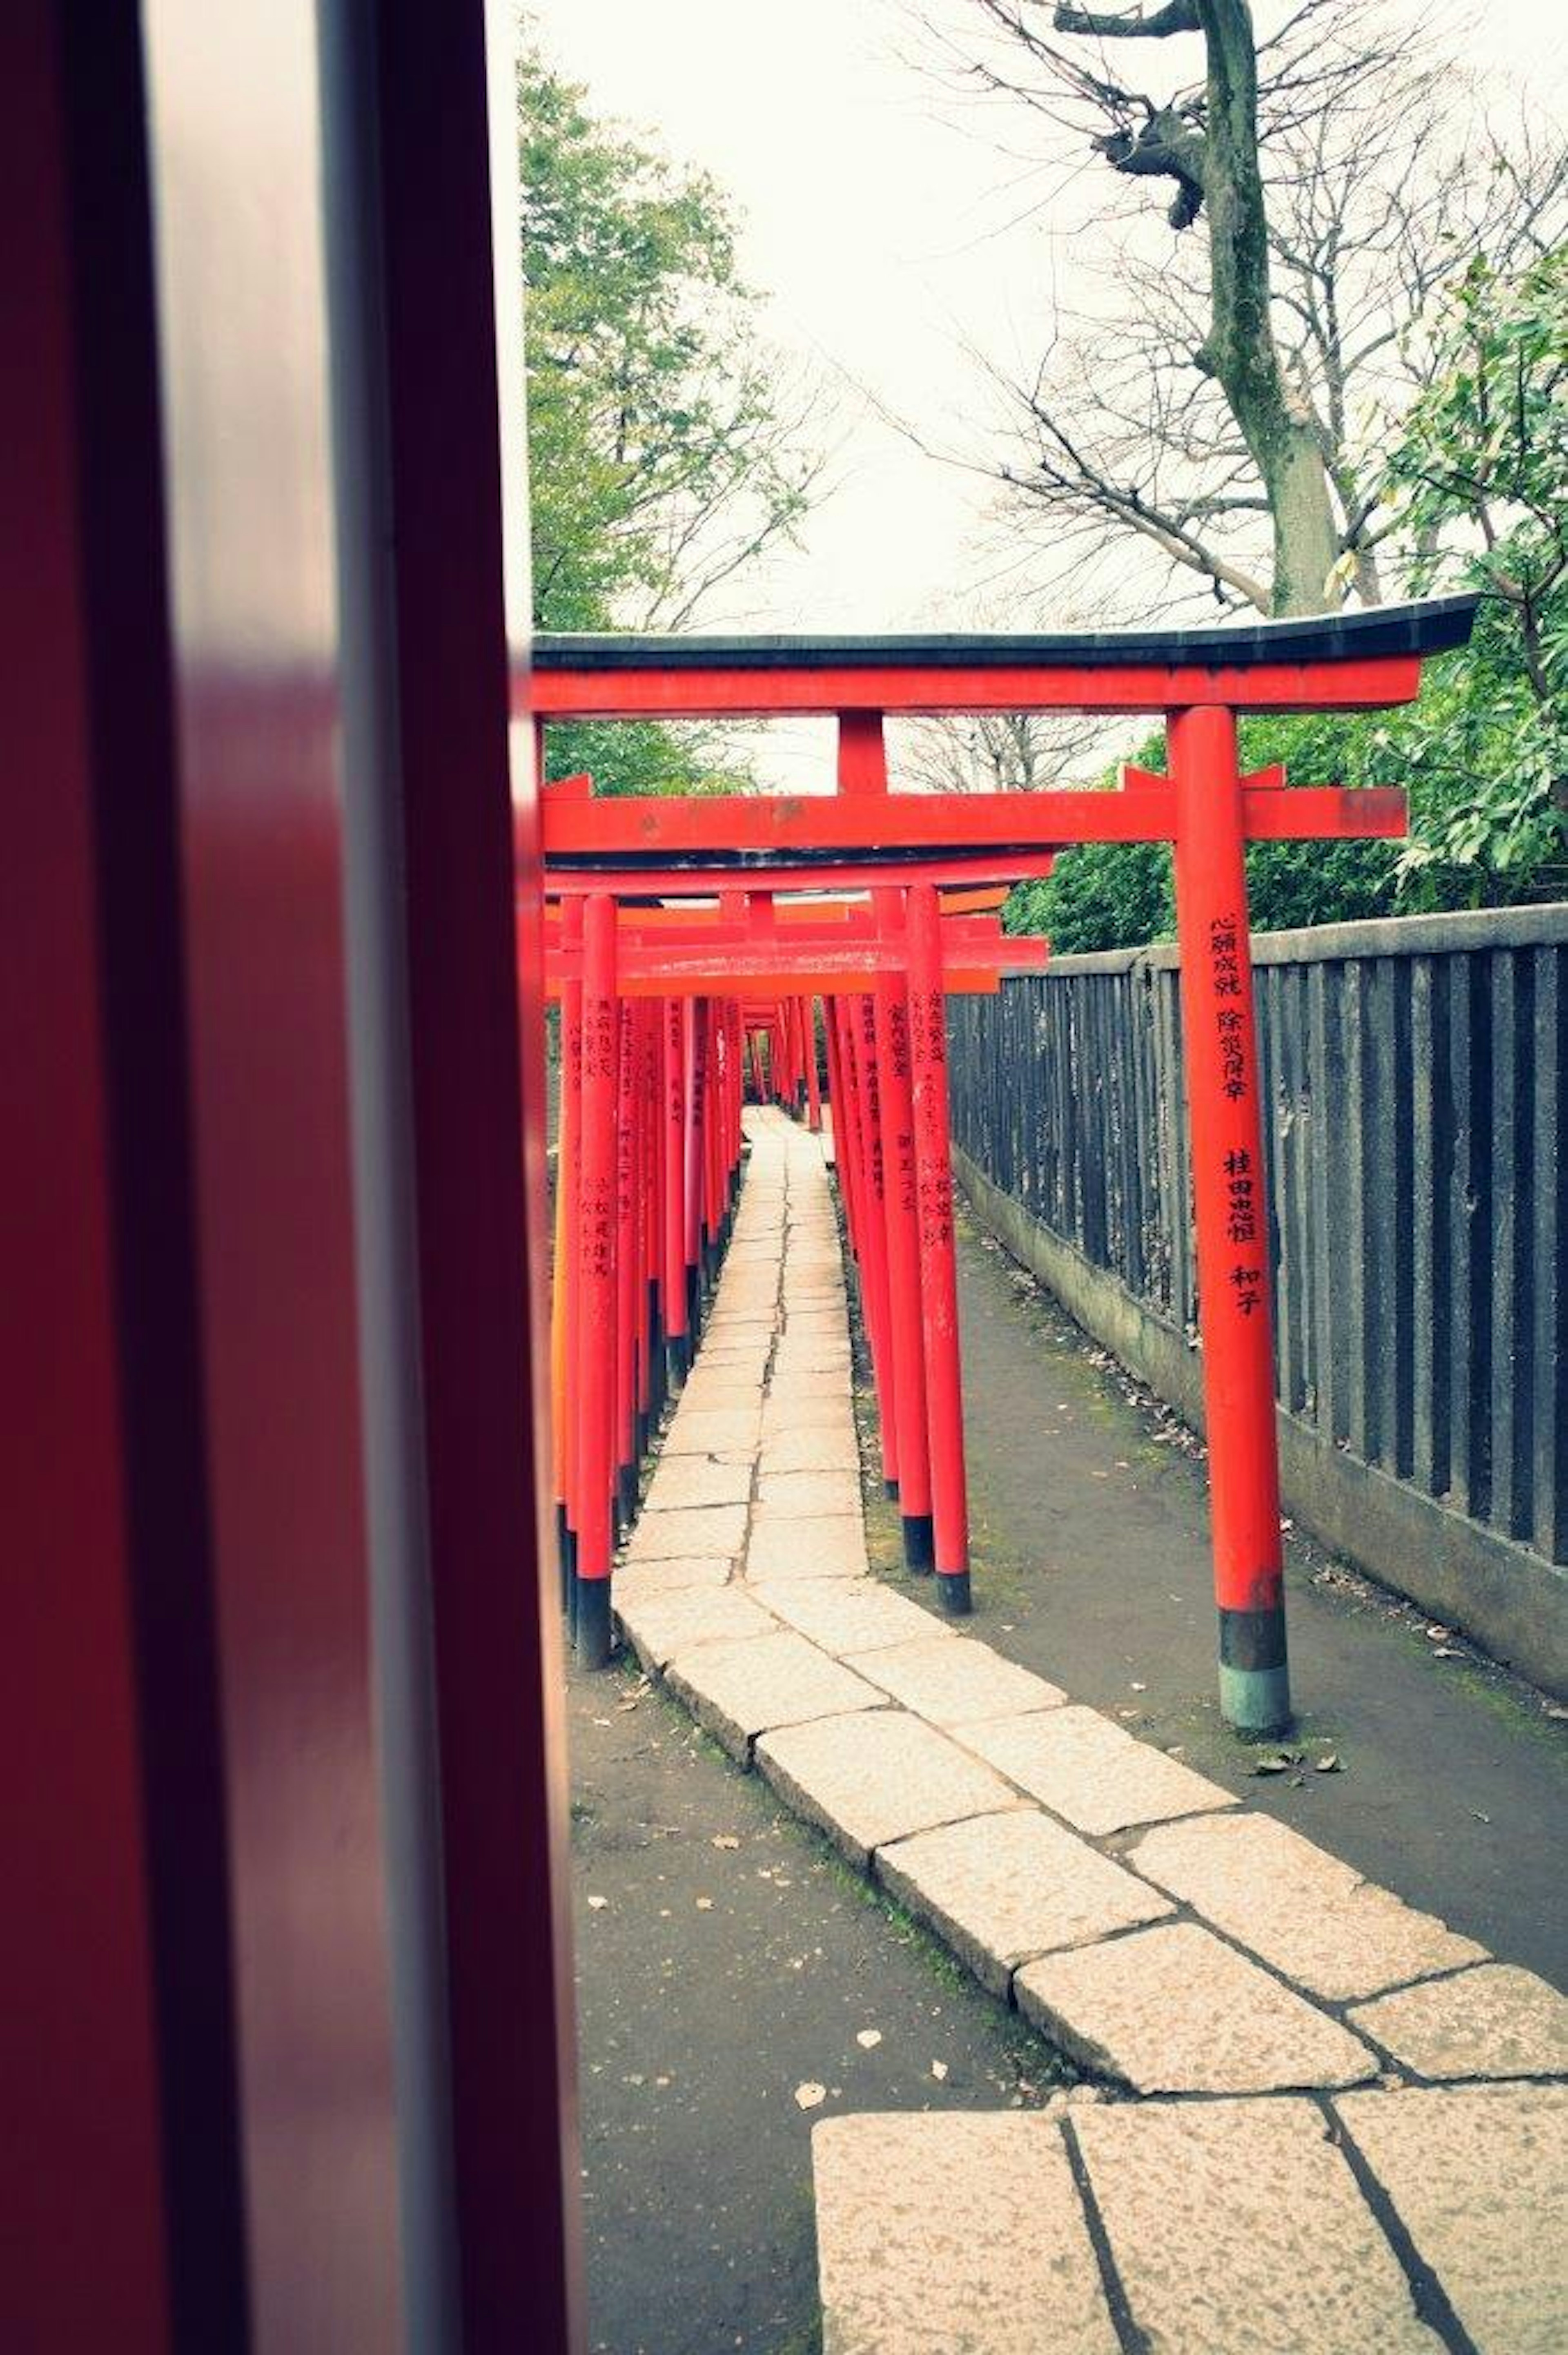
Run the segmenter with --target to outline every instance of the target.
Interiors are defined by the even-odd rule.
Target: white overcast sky
[[[768,7],[728,0],[528,0],[542,48],[556,65],[587,85],[595,109],[652,133],[675,160],[711,170],[739,210],[743,272],[768,295],[768,333],[778,345],[865,388],[935,442],[951,445],[985,396],[967,340],[1000,358],[1039,356],[1052,285],[1074,269],[1069,208],[1040,202],[1042,186],[974,120],[967,125],[910,59],[910,17],[901,0],[789,0]],[[864,403],[847,392],[832,491],[806,522],[802,546],[741,586],[699,625],[832,630],[973,625],[973,592],[1000,571],[994,534],[983,531],[983,487],[917,450]],[[1568,95],[1568,0],[1486,0],[1473,12],[1472,60],[1527,79],[1538,99]],[[1256,9],[1266,27],[1281,12],[1272,0]],[[1413,24],[1435,11],[1407,0]],[[988,593],[1005,600],[1005,573]]]

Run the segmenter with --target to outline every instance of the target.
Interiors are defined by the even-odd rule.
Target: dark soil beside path
[[[758,1775],[742,1774],[674,1705],[626,1668],[596,1678],[573,1670],[568,1690],[590,2334],[595,2355],[810,2355],[819,2345],[810,2147],[811,2123],[838,2111],[1035,2105],[1073,2077],[1045,2045],[777,1804]],[[821,2106],[802,2112],[795,2089],[812,2081],[828,2090]],[[855,2039],[874,2030],[882,2041],[867,2051]]]
[[[1226,1732],[1215,1706],[1215,1636],[1202,1447],[1065,1316],[1043,1289],[967,1220],[959,1256],[976,1636],[1295,1827],[1366,1875],[1493,1949],[1568,1987],[1568,1725],[1550,1719],[1542,1699],[1425,1620],[1294,1533],[1287,1549],[1289,1636],[1298,1728],[1288,1746],[1306,1753],[1293,1774],[1255,1776],[1256,1753]],[[895,1509],[866,1481],[874,1565],[908,1593],[929,1600],[929,1582],[902,1572]],[[1311,1762],[1330,1753],[1343,1771],[1319,1774]]]

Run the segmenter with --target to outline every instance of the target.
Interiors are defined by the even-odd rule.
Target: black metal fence
[[[1568,1199],[1562,1132],[1568,1078],[1568,906],[1330,927],[1255,938],[1278,1401],[1326,1442],[1556,1564],[1568,1560],[1568,1399],[1563,1380]],[[1195,1337],[1197,1311],[1180,1017],[1173,949],[1060,959],[1044,974],[950,1006],[954,1139],[984,1178],[1165,1325]]]

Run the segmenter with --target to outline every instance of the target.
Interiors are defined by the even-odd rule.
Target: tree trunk
[[[1329,578],[1340,552],[1325,465],[1311,418],[1286,383],[1272,333],[1266,214],[1257,150],[1255,48],[1248,0],[1196,0],[1207,59],[1207,103],[1202,179],[1209,216],[1213,324],[1199,362],[1216,376],[1264,481],[1271,512],[1274,543],[1274,609],[1277,613],[1320,613],[1334,602]]]

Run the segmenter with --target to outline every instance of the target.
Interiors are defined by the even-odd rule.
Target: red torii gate
[[[1181,1003],[1192,1142],[1223,1713],[1238,1729],[1269,1732],[1289,1722],[1270,1312],[1267,1209],[1256,1081],[1245,861],[1247,840],[1400,836],[1406,830],[1404,794],[1393,789],[1288,788],[1278,770],[1244,777],[1237,760],[1237,714],[1260,710],[1377,709],[1414,699],[1425,658],[1467,641],[1477,601],[1467,596],[1346,615],[1192,629],[1045,636],[773,637],[542,637],[525,705],[541,728],[551,719],[824,715],[839,720],[839,793],[835,798],[546,801],[545,843],[553,890],[585,893],[609,871],[655,895],[739,884],[885,889],[918,862],[922,922],[931,882],[1013,879],[1040,870],[1060,848],[1086,841],[1170,841],[1175,868]],[[1128,770],[1118,793],[891,795],[881,747],[884,715],[1063,709],[1166,715],[1169,777]],[[940,994],[911,987],[910,1018],[916,1033],[940,1026]]]
[[[738,1164],[742,1038],[748,1007],[733,994],[739,982],[768,993],[755,1019],[793,1010],[803,1040],[816,995],[833,1008],[890,991],[903,1009],[902,975],[925,952],[934,960],[938,1002],[947,989],[995,989],[1001,973],[1038,969],[1047,944],[1002,935],[994,911],[1001,893],[959,893],[935,921],[928,953],[889,911],[729,892],[711,909],[621,907],[601,884],[546,916],[546,981],[564,1008],[552,1362],[556,1407],[555,1475],[565,1603],[580,1654],[594,1665],[609,1657],[610,1560],[616,1518],[627,1522],[635,1508],[637,1465],[663,1390],[660,1325],[683,1372],[727,1216]],[[912,1318],[916,1358],[900,1378],[899,1420],[918,1425],[906,1459],[920,1467],[905,1498],[906,1529],[925,1529],[910,1558],[930,1568],[933,1496],[942,1593],[951,1608],[968,1607],[968,1561],[950,1214],[941,1235],[927,1238],[927,1281],[909,1284],[890,1313],[884,1284],[868,1316],[883,1412],[885,1470],[895,1465],[892,1359],[904,1356]],[[879,1269],[884,1211],[855,1209],[870,1178],[873,1122],[863,1123],[863,1171],[843,1183],[853,1240]],[[932,1092],[944,1118],[921,1142],[940,1159],[921,1166],[921,1205],[951,1196],[943,1073]],[[913,1135],[907,1217],[888,1209],[888,1233],[908,1226],[907,1261],[917,1265]],[[940,1320],[920,1378],[922,1305]],[[927,1411],[930,1412],[935,1473],[927,1478]],[[836,1095],[847,1111],[856,1092],[841,1079]]]

